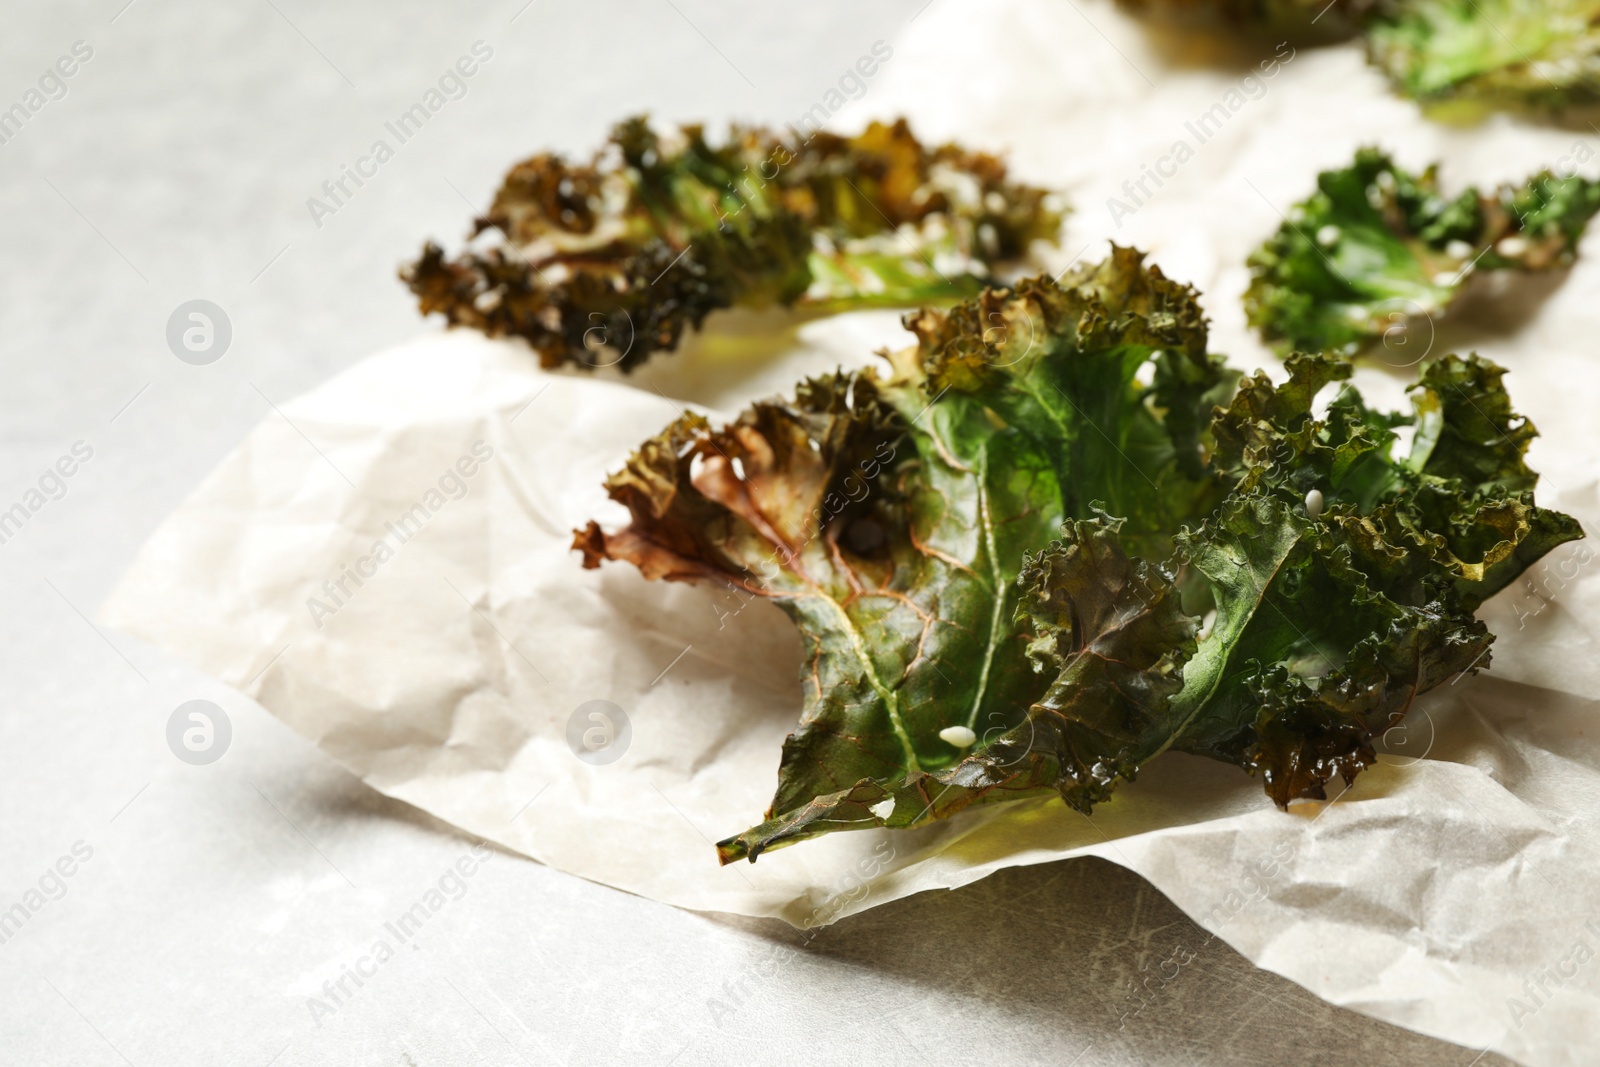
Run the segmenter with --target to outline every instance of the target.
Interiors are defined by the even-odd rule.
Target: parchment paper
[[[911,833],[844,833],[719,869],[710,842],[755,822],[772,794],[780,744],[799,712],[798,639],[781,613],[703,588],[647,583],[622,565],[582,572],[568,547],[573,526],[621,519],[599,484],[636,443],[695,401],[727,413],[806,374],[907,341],[892,315],[861,314],[785,328],[781,317],[726,316],[684,353],[621,382],[539,372],[525,349],[463,333],[435,335],[371,358],[268,417],[152,538],[101,614],[105,621],[181,655],[252,696],[378,789],[551,866],[678,905],[819,924],[916,891],[967,884],[1002,867],[1093,853],[1133,868],[1247,957],[1334,1002],[1443,1038],[1543,1065],[1600,1060],[1600,845],[1592,817],[1600,797],[1600,668],[1593,638],[1600,602],[1587,549],[1571,546],[1485,610],[1500,636],[1492,674],[1441,688],[1387,741],[1391,753],[1338,800],[1278,813],[1238,770],[1178,754],[1163,756],[1089,820],[1052,801],[1005,806]],[[1580,135],[1503,121],[1470,132],[1431,125],[1388,93],[1350,48],[1298,53],[1135,213],[1114,218],[1104,202],[1243,78],[1245,67],[1194,63],[1102,4],[937,1],[915,24],[859,109],[911,113],[921,131],[1006,148],[1026,176],[1069,188],[1078,207],[1061,260],[1102,255],[1107,237],[1149,248],[1170,275],[1199,284],[1216,323],[1215,344],[1242,366],[1276,365],[1242,328],[1243,257],[1310,188],[1316,169],[1345,162],[1358,143],[1380,139],[1410,164],[1444,157],[1447,182],[1519,177],[1566,154]],[[1513,398],[1545,431],[1534,455],[1547,498],[1593,522],[1596,514],[1593,362],[1598,264],[1584,262],[1566,279],[1515,286],[1457,325],[1425,329],[1360,376],[1368,393],[1398,403],[1418,348],[1477,348],[1512,367]],[[574,755],[568,721],[595,700],[626,716],[629,741],[617,761],[593,766]]]

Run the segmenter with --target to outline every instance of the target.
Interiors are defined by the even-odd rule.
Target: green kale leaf
[[[1295,39],[1317,42],[1341,38],[1357,32],[1379,0],[1117,0],[1119,5],[1138,17],[1153,18],[1182,27],[1197,27],[1205,29],[1259,31],[1287,35]]]
[[[929,147],[918,141],[902,118],[891,126],[876,122],[854,138],[816,132],[804,139],[759,128],[735,127],[723,145],[708,144],[699,125],[660,133],[641,117],[622,122],[587,165],[546,153],[513,167],[465,249],[452,258],[432,242],[402,273],[424,313],[441,312],[451,324],[526,339],[547,365],[636,367],[654,352],[671,350],[713,310],[798,305],[820,310],[915,306],[970,297],[1024,257],[1034,241],[1056,242],[1063,214],[1056,196],[1011,180],[999,159],[952,145]]]
[[[1369,57],[1405,94],[1423,101],[1460,100],[1497,107],[1561,108],[1600,102],[1600,3],[1595,0],[1389,0],[1367,27]]]
[[[631,560],[649,577],[718,580],[746,595],[769,596],[795,620],[805,640],[805,715],[786,746],[772,815],[793,821],[814,805],[862,782],[897,782],[956,764],[978,734],[999,735],[1025,720],[1038,688],[1025,637],[1013,623],[1023,593],[1016,582],[1030,551],[1048,544],[1064,518],[1092,514],[1091,501],[1110,501],[1129,514],[1128,532],[1164,555],[1179,524],[1204,514],[1217,497],[1203,464],[1197,424],[1233,380],[1205,350],[1205,326],[1193,290],[1169,281],[1130,250],[1119,248],[1108,262],[1058,284],[1045,277],[991,292],[947,314],[927,310],[909,318],[923,344],[895,355],[887,378],[870,370],[806,382],[789,402],[758,403],[720,432],[687,415],[643,447],[607,486],[632,514],[630,526],[608,534],[593,523],[577,537],[590,567],[607,558]]]
[[[1571,518],[1536,507],[1524,453],[1535,429],[1511,411],[1497,366],[1451,356],[1427,366],[1408,415],[1373,412],[1346,386],[1318,417],[1315,398],[1350,375],[1350,365],[1318,356],[1292,356],[1288,382],[1235,378],[1209,353],[1194,290],[1170,282],[1133,252],[1117,248],[1110,260],[1061,283],[1036,278],[952,308],[907,316],[919,345],[891,356],[889,375],[863,371],[804,382],[792,400],[758,403],[722,430],[688,415],[645,444],[607,486],[632,519],[615,532],[591,523],[575,537],[586,566],[626,559],[651,578],[716,581],[743,597],[769,597],[797,623],[805,645],[804,712],[781,757],[778,788],[764,822],[718,844],[723,863],[837,830],[920,826],[982,804],[1054,795],[1086,813],[1168,748],[1208,756],[1258,772],[1275,803],[1322,796],[1335,774],[1348,782],[1375,760],[1374,739],[1400,721],[1420,693],[1486,663],[1491,636],[1472,615],[1479,603],[1550,549],[1581,534]],[[1415,428],[1408,452],[1396,454],[1400,429]]]
[[[1360,149],[1351,167],[1321,173],[1316,194],[1293,208],[1278,231],[1249,257],[1252,281],[1245,295],[1246,316],[1266,340],[1285,350],[1321,351],[1353,356],[1383,343],[1398,354],[1421,348],[1412,336],[1415,322],[1443,318],[1472,274],[1498,270],[1544,271],[1570,264],[1589,220],[1600,208],[1600,182],[1542,172],[1517,187],[1506,186],[1489,195],[1470,188],[1449,199],[1440,193],[1435,166],[1418,175],[1403,170],[1379,149]]]
[[[1298,797],[1323,798],[1325,783],[1337,772],[1347,783],[1376,759],[1371,740],[1400,721],[1417,696],[1459,672],[1485,666],[1492,636],[1472,616],[1478,606],[1552,548],[1583,535],[1573,518],[1534,505],[1534,477],[1522,457],[1536,430],[1511,411],[1499,367],[1477,358],[1447,357],[1429,364],[1413,389],[1413,416],[1374,413],[1346,386],[1318,419],[1311,401],[1324,387],[1349,376],[1349,364],[1297,354],[1289,359],[1290,381],[1276,387],[1262,374],[1248,380],[1213,424],[1217,463],[1228,471],[1235,489],[1216,514],[1179,537],[1180,556],[1208,582],[1217,616],[1185,673],[1185,689],[1174,701],[1183,712],[1200,705],[1173,747],[1261,771],[1268,794],[1281,806]],[[1407,455],[1395,455],[1396,429],[1416,427]]]

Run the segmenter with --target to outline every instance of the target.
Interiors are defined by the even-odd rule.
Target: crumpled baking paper
[[[1442,686],[1385,742],[1389,753],[1344,796],[1279,813],[1238,769],[1179,754],[1164,755],[1089,820],[1053,800],[998,806],[917,831],[842,833],[719,869],[711,842],[756,822],[771,797],[781,743],[799,713],[799,638],[778,610],[702,587],[646,582],[624,565],[581,571],[569,537],[586,520],[622,521],[600,484],[638,442],[694,403],[714,417],[810,374],[910,340],[890,314],[859,314],[794,326],[779,316],[724,316],[682,354],[657,361],[628,381],[543,373],[520,345],[448,332],[375,356],[267,417],[154,535],[102,611],[102,620],[186,658],[253,697],[377,789],[554,867],[676,905],[820,924],[917,891],[962,886],[1003,867],[1094,854],[1134,869],[1246,957],[1333,1002],[1445,1039],[1540,1065],[1600,1062],[1600,829],[1591,814],[1600,809],[1600,583],[1587,545],[1567,546],[1484,609],[1498,639],[1492,673]],[[1322,168],[1347,161],[1356,144],[1381,140],[1410,165],[1443,157],[1446,183],[1518,178],[1571,154],[1580,134],[1500,120],[1471,131],[1433,125],[1389,93],[1352,47],[1297,54],[1257,89],[1241,80],[1260,71],[1224,51],[1202,58],[1098,3],[942,0],[913,24],[858,109],[910,113],[921,132],[1005,148],[1025,177],[1067,187],[1078,206],[1060,263],[1102,255],[1108,238],[1150,249],[1168,274],[1199,285],[1215,322],[1214,346],[1243,366],[1276,365],[1242,326],[1243,259]],[[1364,391],[1399,404],[1419,352],[1476,348],[1513,368],[1512,397],[1544,430],[1533,456],[1544,498],[1597,527],[1594,336],[1600,335],[1600,263],[1584,262],[1569,276],[1480,292],[1481,306],[1455,323],[1423,323],[1359,374]],[[1108,205],[1202,113],[1245,86],[1224,128],[1128,215]]]
[[[646,582],[629,566],[580,569],[570,532],[591,517],[621,521],[599,484],[637,442],[681,410],[660,394],[607,381],[539,372],[520,346],[452,332],[377,355],[267,418],[153,536],[102,612],[104,621],[181,655],[250,695],[374,786],[472,832],[570,872],[684,907],[780,917],[798,925],[819,924],[916,891],[963,885],[1003,867],[1093,853],[1133,868],[1246,955],[1334,1000],[1467,1044],[1522,1050],[1503,1003],[1542,967],[1557,968],[1579,938],[1599,948],[1600,863],[1584,815],[1600,797],[1600,751],[1590,739],[1600,708],[1574,695],[1470,680],[1429,702],[1389,743],[1392,753],[1342,800],[1278,813],[1253,781],[1231,767],[1173,753],[1160,759],[1090,820],[1052,800],[1000,806],[915,832],[867,831],[832,836],[719,869],[711,842],[756,820],[772,795],[781,742],[799,712],[799,640],[790,622],[770,604],[738,602],[710,587]],[[1600,962],[1551,992],[1529,1034],[1566,1019],[1600,1020]],[[584,731],[610,729],[614,763],[585,763]],[[881,325],[833,322],[808,329],[834,342]]]

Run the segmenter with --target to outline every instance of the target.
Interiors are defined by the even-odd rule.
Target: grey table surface
[[[413,946],[313,1018],[313,980],[370,944],[390,901],[416,897],[473,844],[438,820],[374,793],[256,706],[169,657],[93,626],[94,611],[148,534],[270,407],[424,328],[392,271],[428,234],[454,238],[513,157],[547,146],[582,151],[625,113],[779,121],[805,110],[870,43],[903,33],[924,0],[737,5],[695,0],[482,3],[100,0],[12,4],[0,40],[0,109],[21,101],[61,56],[92,51],[0,149],[0,404],[0,507],[15,502],[81,440],[94,454],[1,550],[0,910],[16,902],[76,846],[79,861],[0,948],[0,1064],[187,1065],[674,1063],[1486,1064],[1495,1061],[1328,1005],[1211,939],[1139,877],[1094,859],[1010,871],[964,890],[912,898],[807,935],[773,923],[688,913],[594,885],[509,854],[496,854]],[[456,99],[332,214],[314,220],[306,202],[477,41],[493,53]],[[235,726],[228,756],[205,768],[176,761],[163,736],[172,709],[193,697],[221,703]],[[178,362],[164,340],[168,315],[194,297],[221,304],[235,331],[225,359],[204,368]],[[1178,978],[1139,999],[1132,990],[1176,949],[1197,956]]]

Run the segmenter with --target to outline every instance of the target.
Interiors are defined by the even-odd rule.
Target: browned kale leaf
[[[1058,199],[1043,190],[1013,182],[999,159],[952,145],[926,147],[903,121],[873,124],[852,138],[817,131],[805,139],[754,127],[734,127],[725,143],[712,145],[698,125],[660,133],[641,117],[617,125],[606,145],[586,164],[546,153],[514,166],[463,250],[452,256],[432,243],[401,273],[425,313],[442,312],[451,324],[528,340],[547,368],[562,365],[635,367],[656,351],[670,351],[713,310],[802,304],[812,308],[908,307],[969,297],[1025,255],[1034,241],[1055,242],[1062,218]]]
[[[891,357],[891,374],[841,374],[805,383],[791,400],[760,402],[721,430],[689,415],[646,444],[608,484],[632,522],[609,533],[592,522],[575,540],[589,566],[629,560],[651,578],[716,581],[773,601],[793,618],[805,643],[802,720],[785,745],[777,790],[764,822],[718,844],[724,863],[835,830],[918,826],[982,804],[1052,795],[1085,812],[1168,748],[1203,755],[1259,772],[1274,802],[1323,797],[1330,778],[1352,779],[1375,760],[1374,740],[1401,720],[1422,692],[1486,663],[1491,636],[1473,614],[1480,602],[1579,529],[1569,517],[1536,507],[1524,454],[1534,428],[1511,411],[1497,366],[1450,356],[1426,367],[1409,414],[1373,413],[1348,386],[1317,416],[1313,398],[1351,373],[1348,363],[1294,355],[1283,385],[1258,375],[1239,384],[1211,354],[1194,294],[1120,248],[1108,262],[1060,284],[1038,278],[946,311],[909,317],[921,343]],[[1397,428],[1415,426],[1411,449],[1396,455]]]

